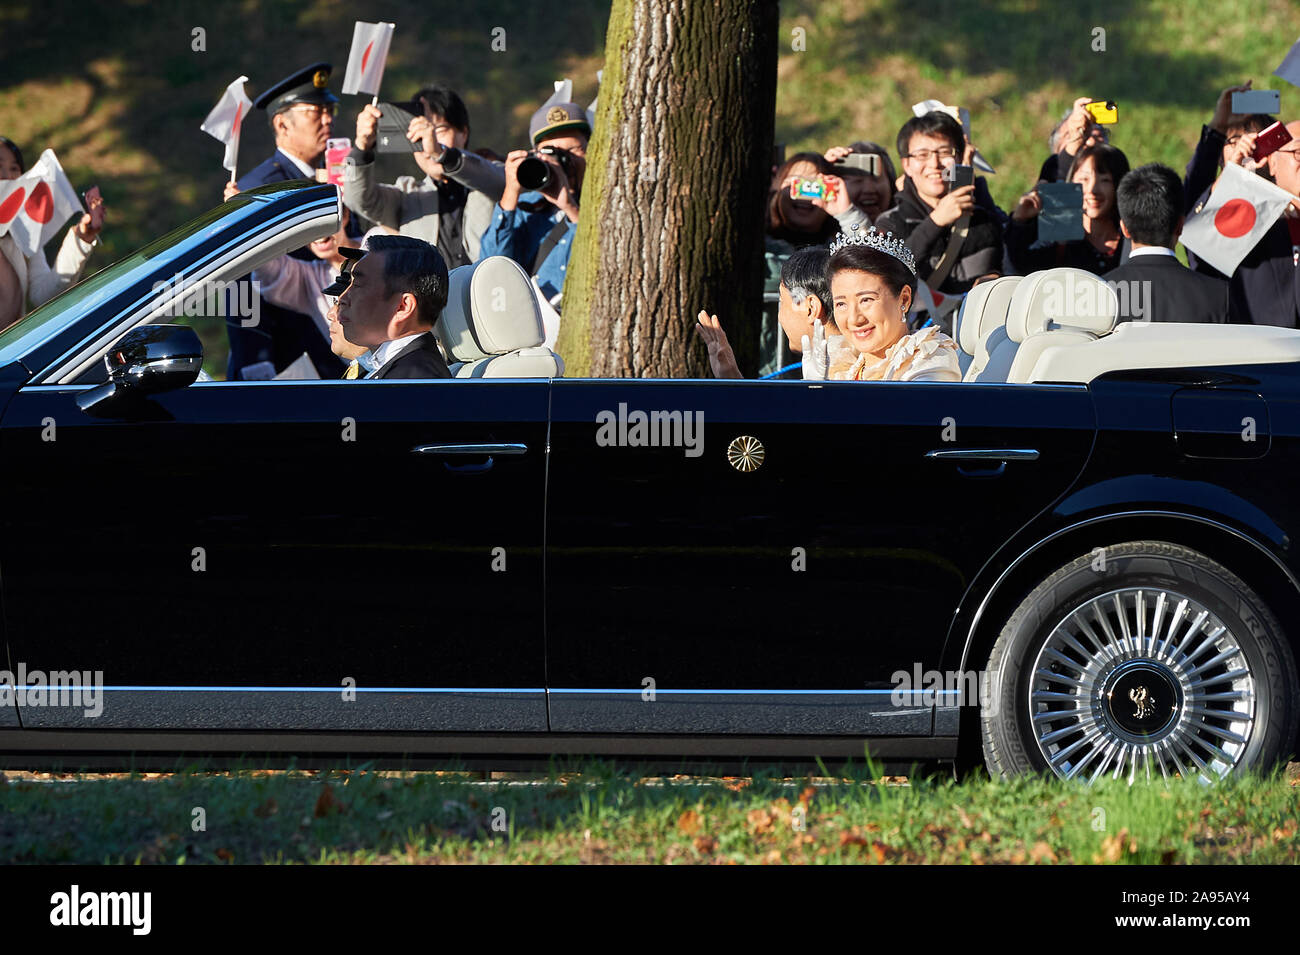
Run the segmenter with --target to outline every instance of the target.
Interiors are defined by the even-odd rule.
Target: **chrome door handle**
[[[925,457],[930,459],[951,460],[1019,461],[1033,461],[1039,459],[1039,451],[1032,449],[946,449],[944,450],[933,450],[926,453]]]
[[[411,449],[412,453],[437,455],[488,456],[492,455],[511,456],[524,455],[527,451],[527,445],[520,443],[479,443],[477,444],[434,444],[417,446]]]

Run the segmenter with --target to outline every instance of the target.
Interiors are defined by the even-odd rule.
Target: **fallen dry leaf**
[[[773,828],[773,815],[767,810],[759,808],[748,811],[747,818],[747,825],[752,835],[759,835],[769,833]]]
[[[696,850],[702,854],[711,854],[716,850],[717,842],[715,838],[704,836],[699,836],[694,839],[694,846]]]
[[[1035,843],[1030,852],[1030,860],[1036,864],[1051,863],[1058,863],[1058,856],[1052,849],[1049,844],[1044,841],[1040,841]]]
[[[691,835],[695,833],[700,829],[702,821],[701,815],[694,810],[687,810],[681,814],[677,822],[678,831],[685,835]]]
[[[315,818],[322,818],[333,812],[341,812],[343,807],[341,802],[334,796],[332,788],[326,783],[315,805],[314,814]]]

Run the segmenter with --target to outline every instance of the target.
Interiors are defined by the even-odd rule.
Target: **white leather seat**
[[[993,330],[1004,326],[1014,290],[1021,280],[1021,276],[1004,276],[975,285],[967,294],[956,318],[956,334],[959,351],[959,364],[965,381],[974,381],[987,363],[988,353],[983,347]]]
[[[1091,341],[1113,328],[1118,312],[1118,303],[1114,290],[1089,272],[1074,268],[1057,268],[1039,271],[1025,277],[1014,289],[1004,328],[995,328],[983,346],[988,359],[974,381],[1023,382],[1043,348],[1053,345]],[[1047,333],[1054,336],[1051,341],[1034,341],[1026,346],[1035,337]]]
[[[451,359],[450,369],[456,378],[550,378],[563,376],[564,366],[561,358],[543,345],[545,334],[542,317],[529,276],[519,264],[504,256],[493,256],[471,265],[462,266],[450,272],[448,302],[434,330]]]
[[[1046,347],[1024,380],[1031,382],[1065,382],[1086,384],[1109,371],[1134,369],[1185,368],[1300,362],[1300,330],[1268,326],[1226,325],[1195,323],[1161,323],[1123,322],[1109,335],[1083,344],[1064,347]]]
[[[1114,330],[1119,314],[1118,297],[1113,287],[1091,273],[1076,269],[1046,269],[1047,278],[1037,288],[1024,313],[1024,336],[1017,350],[1006,380],[1017,383],[1028,382],[1036,362],[1047,348],[1090,343]],[[1009,316],[1009,325],[1015,320]]]

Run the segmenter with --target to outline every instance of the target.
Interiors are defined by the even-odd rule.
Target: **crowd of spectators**
[[[1176,262],[1175,249],[1186,218],[1204,206],[1226,166],[1238,165],[1300,196],[1300,137],[1257,162],[1253,157],[1257,136],[1274,118],[1232,113],[1231,97],[1250,83],[1223,90],[1183,175],[1153,163],[1132,170],[1129,158],[1089,108],[1090,98],[1080,96],[1051,131],[1037,182],[1007,212],[998,205],[974,162],[981,159],[962,122],[946,108],[914,115],[896,133],[893,152],[871,140],[796,154],[774,166],[765,208],[768,258],[779,272],[776,315],[789,352],[800,355],[804,377],[953,379],[951,313],[931,312],[926,301],[965,293],[988,279],[1067,265],[1102,277],[1150,280],[1160,290],[1149,318],[1159,321],[1247,322],[1300,327],[1300,296],[1294,274],[1300,254],[1300,199],[1296,199],[1231,277],[1189,255],[1191,270]],[[511,258],[532,276],[540,305],[559,312],[581,204],[591,115],[576,103],[548,102],[531,116],[527,149],[470,151],[471,116],[460,94],[444,85],[418,89],[407,103],[413,172],[388,184],[376,172],[375,153],[383,111],[374,104],[360,109],[341,176],[345,218],[339,232],[262,266],[254,273],[270,319],[251,331],[231,323],[230,379],[272,377],[305,357],[322,377],[382,377],[395,340],[405,343],[406,367],[437,376],[448,374],[445,354],[429,361],[426,339],[446,297],[448,271],[495,255]],[[320,177],[326,145],[335,132],[339,100],[328,90],[329,64],[313,64],[268,88],[257,100],[275,134],[276,152],[225,190],[226,199],[259,184]],[[76,280],[97,240],[105,212],[100,201],[68,230],[51,269],[42,253],[25,256],[7,235],[0,239],[0,328]],[[1076,183],[1082,192],[1080,235],[1062,242],[1040,239],[1045,184]],[[717,377],[741,377],[721,323],[705,310],[696,326]],[[24,171],[20,147],[0,136],[0,178],[13,179]]]
[[[1223,90],[1183,176],[1155,162],[1133,169],[1126,153],[1110,141],[1110,126],[1100,124],[1087,96],[1078,98],[1051,131],[1037,182],[1006,212],[994,201],[984,176],[974,174],[975,145],[949,110],[933,110],[910,118],[897,133],[896,147],[902,173],[896,177],[888,153],[872,142],[797,154],[774,168],[767,203],[768,258],[788,263],[794,250],[834,249],[825,262],[830,320],[806,333],[793,334],[793,291],[784,268],[779,289],[779,323],[787,330],[789,351],[801,356],[803,377],[881,377],[902,380],[957,380],[956,365],[936,373],[933,363],[947,364],[954,311],[921,307],[928,297],[962,295],[983,281],[1061,267],[1081,269],[1112,283],[1150,283],[1142,315],[1121,314],[1119,319],[1173,322],[1240,322],[1300,328],[1300,121],[1285,126],[1294,139],[1255,161],[1257,134],[1275,122],[1271,115],[1232,113],[1232,94],[1249,90],[1250,82]],[[1236,164],[1297,197],[1230,277],[1188,252],[1189,268],[1177,261],[1177,243],[1187,217],[1203,209],[1226,166]],[[1039,238],[1045,184],[1059,182],[1079,185],[1081,229],[1065,242]],[[720,322],[706,310],[699,314],[698,327],[716,377],[741,377]],[[834,287],[846,256],[858,263],[851,271],[874,288],[868,295],[849,281],[841,292]],[[856,153],[879,155],[881,176],[844,165]],[[900,261],[910,268],[910,280],[896,269]],[[919,354],[926,349],[925,362],[900,357]]]

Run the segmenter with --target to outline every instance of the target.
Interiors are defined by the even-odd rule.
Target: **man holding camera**
[[[478,260],[495,255],[509,256],[531,272],[544,296],[558,308],[579,211],[579,195],[585,170],[585,155],[591,130],[584,110],[573,102],[545,105],[534,114],[530,123],[530,135],[535,151],[515,150],[508,154],[505,165],[505,186],[491,223],[483,236]]]
[[[405,175],[391,185],[377,182],[374,163],[378,124],[383,115],[379,107],[367,104],[358,117],[353,150],[344,165],[344,201],[368,220],[435,245],[450,268],[474,262],[479,255],[481,236],[489,224],[496,201],[500,198],[505,183],[500,165],[465,151],[470,133],[469,114],[458,93],[441,85],[421,89],[410,103],[399,105],[413,114],[405,138],[415,146],[411,157],[425,175],[422,181]]]

